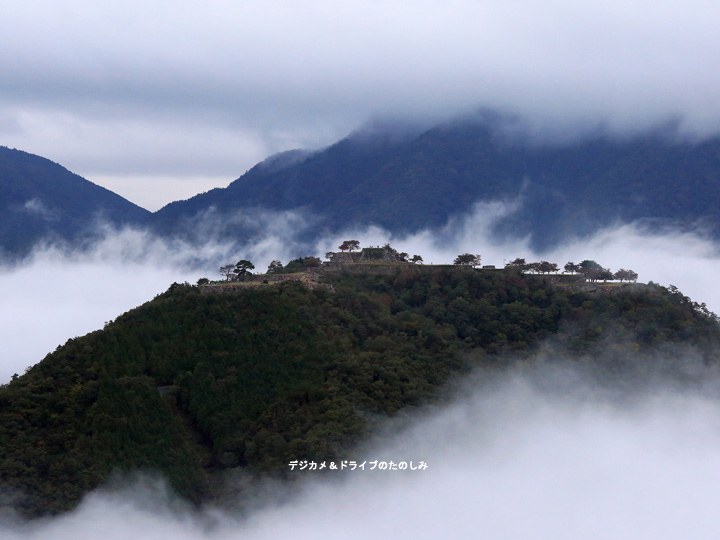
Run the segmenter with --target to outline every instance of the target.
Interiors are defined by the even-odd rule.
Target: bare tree
[[[226,280],[227,281],[231,281],[230,280],[234,273],[235,265],[229,264],[227,265],[221,266],[219,270],[221,274],[225,276]]]

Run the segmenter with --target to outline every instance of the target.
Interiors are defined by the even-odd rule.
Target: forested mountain
[[[99,224],[121,225],[128,224],[141,225],[151,214],[110,191],[91,182],[44,158],[5,147],[0,148],[0,255],[20,256],[28,253],[36,243],[42,240],[50,242],[64,241],[76,245],[96,237]]]
[[[84,240],[100,216],[116,224],[146,224],[163,237],[179,236],[204,243],[210,234],[215,239],[243,244],[263,230],[258,211],[299,210],[306,218],[303,227],[295,227],[295,242],[313,242],[318,236],[356,226],[377,225],[396,235],[441,227],[451,218],[471,211],[475,202],[505,201],[509,212],[494,223],[495,236],[529,237],[535,249],[549,248],[568,237],[590,234],[604,226],[637,221],[653,226],[692,227],[700,225],[717,238],[720,234],[720,137],[692,143],[668,133],[651,133],[623,139],[603,135],[589,136],[563,143],[545,143],[516,134],[510,136],[502,120],[485,118],[447,123],[419,133],[378,129],[358,132],[321,151],[288,151],[261,162],[224,189],[215,189],[187,200],[174,202],[151,214],[41,158],[5,148],[0,149],[0,205],[4,218],[0,226],[0,248],[13,253],[24,253],[41,237]]]
[[[658,349],[675,356],[674,347],[692,348],[705,364],[716,364],[720,358],[720,331],[715,318],[676,291],[652,285],[632,285],[601,294],[557,288],[540,276],[525,276],[513,271],[484,271],[461,268],[430,271],[403,265],[393,275],[326,275],[325,285],[310,289],[297,282],[255,286],[234,292],[212,293],[195,286],[174,284],[163,294],[107,324],[104,329],[70,340],[25,373],[0,388],[0,503],[32,516],[72,509],[82,496],[118,472],[160,471],[183,497],[196,502],[221,498],[228,488],[225,479],[239,473],[288,478],[290,460],[356,459],[353,447],[383,425],[383,420],[441,398],[446,381],[478,366],[498,370],[517,360],[530,359],[542,344],[595,368],[620,383],[636,369],[655,365]]]
[[[720,228],[720,138],[695,143],[680,141],[665,133],[647,134],[626,140],[600,135],[562,144],[544,144],[504,133],[501,121],[468,121],[443,124],[417,135],[398,137],[359,133],[316,153],[284,153],[258,165],[224,189],[217,189],[185,201],[172,203],[156,213],[158,229],[166,233],[182,231],[182,224],[192,216],[212,208],[228,214],[242,207],[281,210],[302,208],[318,219],[310,233],[325,230],[335,231],[350,226],[376,224],[398,235],[444,225],[450,217],[470,211],[475,202],[498,200],[517,203],[515,210],[495,224],[496,235],[529,236],[535,248],[547,248],[570,236],[589,234],[604,226],[641,220],[651,225],[689,226],[701,223],[717,234]]]

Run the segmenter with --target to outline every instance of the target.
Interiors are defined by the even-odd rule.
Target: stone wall
[[[352,274],[378,275],[391,275],[403,272],[412,271],[420,273],[435,273],[450,269],[467,271],[490,272],[503,272],[508,270],[491,268],[485,269],[477,269],[470,266],[456,265],[425,265],[402,262],[344,262],[343,259],[351,260],[359,257],[360,253],[337,253],[341,260],[337,260],[334,256],[330,262],[322,262],[322,266],[308,268],[306,272],[291,274],[255,274],[246,276],[244,281],[214,283],[201,286],[201,292],[222,292],[242,290],[251,287],[274,284],[291,281],[301,282],[310,288],[321,287],[332,287],[321,283],[324,275],[338,274],[345,272]],[[591,292],[595,291],[604,293],[611,289],[616,290],[621,288],[620,284],[611,284],[605,287],[601,284],[587,282],[582,274],[525,274],[525,278],[540,279],[560,288]]]
[[[400,262],[371,262],[347,264],[333,261],[328,262],[324,262],[321,267],[312,269],[317,272],[318,276],[325,274],[332,274],[345,272],[353,274],[375,274],[390,275],[404,271],[415,271],[425,273],[436,273],[444,270],[453,269],[459,269],[471,271],[476,270],[469,266],[447,265],[425,265]]]
[[[330,257],[330,261],[334,263],[356,263],[360,261],[361,256],[361,252],[333,252]]]
[[[586,283],[585,277],[581,274],[525,274],[526,277],[537,276],[535,277],[541,278],[552,284],[565,284],[569,285],[574,284],[582,284]]]
[[[212,293],[234,291],[267,284],[275,284],[284,282],[295,281],[302,282],[311,287],[317,284],[318,274],[313,274],[309,273],[283,274],[253,274],[246,276],[243,281],[234,281],[208,284],[200,287],[201,292]]]
[[[318,269],[320,274],[326,274],[347,272],[353,274],[374,274],[391,275],[410,266],[405,264],[371,263],[360,263],[346,264],[333,261],[334,262],[323,263],[322,267]]]

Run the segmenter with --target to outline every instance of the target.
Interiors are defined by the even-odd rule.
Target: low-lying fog
[[[424,412],[381,445],[370,445],[361,452],[366,460],[425,461],[429,468],[415,471],[338,471],[321,480],[306,470],[295,473],[304,481],[301,491],[282,504],[272,503],[243,518],[216,509],[191,513],[156,485],[138,484],[121,492],[100,492],[89,496],[77,511],[51,520],[30,524],[0,523],[0,536],[6,540],[106,539],[245,540],[311,539],[462,539],[493,538],[516,539],[716,539],[720,520],[716,509],[720,488],[720,405],[716,388],[678,388],[669,383],[633,386],[632,395],[594,383],[576,368],[536,365],[489,379],[481,376],[467,385],[455,403]]]
[[[18,267],[0,269],[0,289],[2,293],[0,324],[4,330],[4,346],[0,356],[0,382],[5,382],[15,373],[19,374],[69,339],[103,327],[104,323],[163,292],[174,282],[196,282],[201,276],[220,280],[219,265],[247,258],[254,262],[257,272],[264,272],[271,260],[279,259],[284,263],[298,256],[323,256],[349,238],[359,239],[362,246],[391,244],[400,251],[421,255],[426,263],[450,263],[459,253],[470,252],[482,255],[482,264],[502,267],[504,263],[518,257],[555,262],[561,267],[568,261],[578,262],[590,258],[615,271],[621,268],[636,270],[641,282],[652,281],[666,286],[672,284],[696,302],[705,302],[712,311],[720,312],[720,287],[716,287],[716,276],[720,274],[720,258],[716,245],[697,234],[669,232],[662,234],[644,232],[631,224],[599,231],[593,238],[572,242],[540,255],[533,253],[522,240],[493,244],[489,230],[495,220],[513,209],[510,205],[492,203],[477,205],[474,215],[457,219],[443,231],[422,233],[406,239],[394,239],[377,228],[349,231],[323,239],[303,253],[293,253],[290,247],[301,220],[294,216],[266,220],[277,224],[271,232],[241,250],[230,252],[226,246],[210,242],[200,247],[162,242],[136,231],[113,233],[91,253],[68,255],[53,249],[38,250],[30,261]],[[198,260],[212,261],[198,266]]]

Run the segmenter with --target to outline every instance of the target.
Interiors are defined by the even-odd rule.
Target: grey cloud
[[[184,170],[194,175],[210,174],[208,167],[234,177],[269,153],[296,147],[314,148],[329,144],[372,117],[443,118],[484,106],[524,116],[536,130],[559,133],[603,124],[616,131],[645,129],[678,117],[685,132],[707,134],[720,129],[720,109],[714,91],[720,81],[715,65],[719,51],[714,23],[720,8],[710,2],[682,3],[675,1],[625,3],[615,0],[592,6],[561,0],[542,5],[531,2],[422,2],[344,3],[342,7],[322,1],[284,2],[240,7],[230,2],[139,5],[135,3],[107,2],[95,7],[74,0],[58,11],[51,2],[39,1],[8,6],[0,28],[1,57],[5,70],[0,92],[10,117],[24,128],[22,136],[5,129],[9,145],[52,154],[63,164],[68,155],[75,169],[106,175],[127,170],[128,161],[159,174]],[[99,145],[83,135],[83,126],[101,136]],[[92,157],[102,145],[105,164]],[[22,122],[25,114],[33,117],[37,123]],[[237,151],[247,143],[254,151]],[[126,129],[116,129],[119,118]]]

